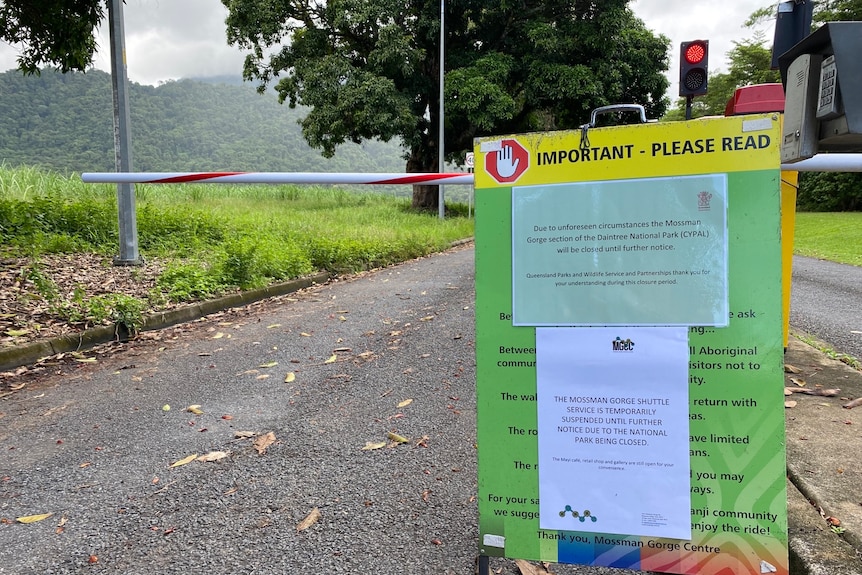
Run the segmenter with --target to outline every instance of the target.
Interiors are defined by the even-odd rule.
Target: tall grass
[[[169,298],[180,300],[206,297],[232,287],[249,288],[322,270],[347,273],[394,263],[444,249],[455,240],[473,235],[473,221],[460,216],[439,220],[436,215],[411,212],[408,199],[373,193],[353,193],[333,187],[203,184],[176,185],[137,185],[136,190],[137,225],[141,255],[166,261],[167,270],[160,284]],[[78,176],[63,176],[31,168],[12,169],[0,166],[0,245],[6,254],[35,256],[41,253],[87,251],[107,254],[116,253],[118,242],[116,185],[83,184]]]

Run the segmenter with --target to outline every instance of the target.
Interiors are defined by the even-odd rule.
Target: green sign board
[[[593,129],[584,145],[579,131],[486,138],[476,146],[476,289],[480,550],[483,555],[686,574],[788,574],[784,439],[782,303],[781,292],[779,125],[777,117],[766,115]],[[662,500],[662,474],[637,472],[659,464],[673,466],[677,479],[666,484],[668,509],[639,509],[639,504]],[[625,493],[626,475],[643,482]],[[648,360],[648,369],[618,363]],[[557,497],[544,505],[539,492]],[[665,364],[652,365],[657,353]]]

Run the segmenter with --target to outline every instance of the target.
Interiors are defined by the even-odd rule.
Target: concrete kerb
[[[791,575],[859,575],[862,571],[862,565],[857,552],[849,543],[828,529],[823,519],[808,500],[789,479],[787,483],[788,527],[788,544]]]
[[[156,313],[146,317],[143,322],[140,331],[158,330],[178,324],[195,320],[210,314],[226,309],[243,306],[267,298],[284,295],[328,281],[331,277],[331,273],[323,272],[314,275],[257,289],[245,291],[163,312]],[[0,371],[6,371],[22,366],[36,363],[43,358],[58,354],[89,349],[97,345],[114,340],[127,340],[131,334],[121,325],[107,325],[94,327],[77,334],[71,334],[0,350]]]

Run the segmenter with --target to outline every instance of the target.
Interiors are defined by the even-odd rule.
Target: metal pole
[[[123,0],[108,0],[108,13],[110,33],[111,67],[113,94],[114,136],[117,172],[131,172],[132,168],[131,152],[130,109],[128,97],[128,83],[125,54],[123,6]],[[119,230],[119,256],[114,259],[114,265],[138,265],[142,263],[138,248],[138,242],[134,188],[130,183],[119,183],[117,187]]]
[[[440,39],[439,92],[439,114],[438,137],[438,172],[444,171],[445,155],[444,112],[444,75],[445,41],[445,22],[444,18],[445,0],[441,0],[440,7]],[[438,214],[440,219],[444,219],[445,215],[445,188],[442,184],[438,186]]]

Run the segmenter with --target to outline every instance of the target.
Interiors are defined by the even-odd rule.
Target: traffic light
[[[694,40],[680,43],[680,62],[679,95],[688,98],[707,94],[708,78],[708,62],[709,40]]]

